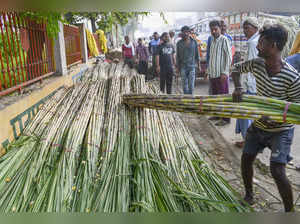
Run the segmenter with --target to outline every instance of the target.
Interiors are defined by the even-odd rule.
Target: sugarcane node
[[[67,152],[70,152],[71,154],[72,150],[71,148],[65,148],[66,153]]]
[[[55,144],[50,145],[55,148],[56,147],[60,147],[60,144],[59,144],[53,143]]]

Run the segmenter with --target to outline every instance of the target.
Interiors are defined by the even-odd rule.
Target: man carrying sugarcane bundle
[[[243,90],[240,81],[240,74],[251,72],[254,76],[256,80],[256,85],[257,95],[293,102],[300,103],[300,76],[294,68],[281,58],[281,53],[287,41],[288,33],[286,29],[280,25],[265,26],[260,32],[260,36],[257,47],[259,58],[254,59],[235,65],[232,74],[235,87],[233,94],[233,99],[236,103],[242,101]],[[252,123],[247,132],[241,162],[241,170],[246,193],[244,199],[250,204],[254,203],[252,182],[253,176],[253,163],[258,153],[263,151],[265,147],[271,148],[270,166],[270,170],[278,189],[284,204],[285,211],[290,212],[294,210],[293,205],[293,195],[291,186],[285,172],[285,166],[291,160],[290,151],[294,133],[294,125],[286,123],[280,123],[273,121],[267,116],[263,116],[263,118]],[[288,108],[288,103],[283,112],[283,117],[286,115]]]
[[[245,35],[247,39],[247,45],[248,49],[247,51],[246,60],[250,60],[256,58],[257,58],[258,51],[256,47],[258,42],[259,37],[258,26],[258,21],[256,17],[248,17],[243,23],[243,30]],[[241,82],[243,89],[246,94],[255,95],[256,93],[256,82],[254,77],[252,73],[247,73],[241,77]],[[247,130],[253,121],[249,119],[237,119],[236,124],[235,132],[237,134],[241,133],[243,140],[244,141],[239,141],[235,143],[236,146],[241,148],[243,147],[246,134]]]

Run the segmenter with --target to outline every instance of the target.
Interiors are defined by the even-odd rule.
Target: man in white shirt
[[[250,60],[258,57],[258,51],[256,47],[259,39],[259,35],[258,28],[259,27],[257,18],[253,17],[248,17],[243,23],[243,31],[247,39],[247,48],[248,46],[247,56],[244,60]],[[252,73],[248,73],[241,76],[241,82],[244,92],[247,94],[255,95],[256,93],[256,83],[255,78]],[[251,124],[253,120],[245,119],[237,119],[235,132],[237,134],[241,133],[243,140],[243,141],[239,141],[235,143],[236,146],[242,148],[244,144],[244,141],[246,134],[247,130]]]

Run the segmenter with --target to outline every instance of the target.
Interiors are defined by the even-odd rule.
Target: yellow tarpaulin
[[[291,50],[289,55],[293,55],[297,53],[300,53],[300,33],[299,31],[294,42]]]
[[[94,57],[99,55],[99,53],[97,45],[94,37],[92,33],[87,29],[86,28],[86,32],[87,38],[88,46],[90,53],[90,55],[94,56]]]
[[[101,50],[105,55],[107,52],[107,40],[105,36],[104,31],[99,29],[100,30],[95,31],[97,32],[95,33],[99,35],[99,38]]]

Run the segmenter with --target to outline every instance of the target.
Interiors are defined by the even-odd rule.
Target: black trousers
[[[146,61],[139,61],[138,70],[139,74],[143,74],[146,75],[148,71],[148,62]]]
[[[162,70],[160,73],[160,88],[161,92],[165,93],[165,88],[167,93],[167,94],[171,94],[172,92],[172,83],[174,72],[172,70],[168,70],[164,71]]]
[[[127,64],[129,67],[130,68],[132,69],[134,65],[134,63],[133,58],[125,58],[124,61],[125,66]]]

